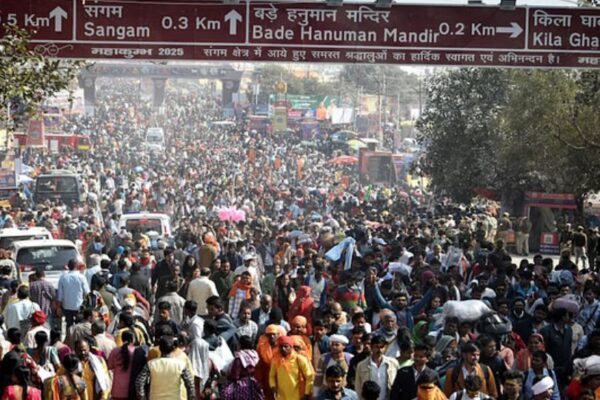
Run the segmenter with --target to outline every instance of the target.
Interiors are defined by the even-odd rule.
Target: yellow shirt
[[[86,384],[86,389],[85,389],[88,399],[96,399],[95,392],[95,374],[92,368],[89,360],[82,362],[83,372],[82,377]],[[101,393],[100,400],[107,400],[110,396],[110,387],[109,390],[105,391]],[[105,362],[101,357],[98,357],[102,364],[102,368],[103,368],[107,376],[110,376]]]
[[[305,395],[311,395],[315,376],[310,362],[305,356],[294,354],[289,357],[287,368],[281,365],[277,362],[272,362],[269,377],[269,385],[277,395],[277,400],[299,400]],[[304,393],[300,393],[300,385],[303,380],[304,384]]]
[[[125,331],[130,330],[130,328],[123,328],[118,331],[115,337],[115,343],[117,347],[121,347],[123,344],[122,337],[122,333]],[[145,340],[143,332],[139,329],[139,328],[135,327],[133,329],[134,331],[139,345],[143,345],[145,344]]]

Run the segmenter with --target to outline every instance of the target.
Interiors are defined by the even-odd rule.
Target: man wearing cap
[[[269,385],[277,400],[291,400],[310,399],[310,395],[313,389],[313,385],[315,377],[309,361],[306,357],[300,357],[293,349],[293,339],[288,336],[282,336],[277,339],[277,344],[279,351],[279,356],[274,358],[270,368],[269,377]]]
[[[316,394],[318,394],[322,387],[324,374],[325,370],[332,365],[339,365],[347,374],[349,367],[353,355],[344,351],[345,347],[350,343],[347,337],[339,334],[334,334],[329,337],[331,352],[323,354],[318,362],[316,370],[315,385]]]
[[[553,379],[547,376],[540,380],[535,383],[532,388],[533,398],[535,400],[549,400],[553,398],[553,393],[554,393],[553,389],[555,385]]]
[[[44,325],[47,319],[47,315],[42,311],[35,311],[31,317],[31,321],[32,327],[25,335],[23,343],[26,348],[32,348],[32,349],[36,347],[35,336],[37,332],[43,331],[47,333],[48,337],[50,337],[50,331]]]
[[[573,362],[575,371],[574,378],[565,391],[565,397],[569,399],[578,399],[582,397],[581,392],[585,390],[590,390],[595,393],[595,398],[600,398],[600,356],[593,355],[588,357],[575,359]]]
[[[242,273],[246,271],[250,273],[252,280],[252,286],[256,289],[258,293],[261,293],[261,287],[260,280],[256,266],[256,255],[252,253],[248,253],[243,257],[244,263],[242,266],[237,267],[234,272],[234,275],[237,276],[241,275]]]

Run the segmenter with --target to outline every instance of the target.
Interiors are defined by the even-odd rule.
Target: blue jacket
[[[414,324],[414,316],[418,315],[427,305],[431,300],[435,291],[431,287],[424,295],[422,299],[414,305],[406,307],[404,310],[400,311],[388,302],[386,308],[390,309],[396,313],[397,317],[402,313],[404,313],[404,320],[408,329],[412,331]]]

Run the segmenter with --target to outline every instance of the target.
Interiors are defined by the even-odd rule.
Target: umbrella
[[[144,171],[144,168],[141,166],[137,166],[133,168],[133,171],[136,173],[140,173]]]
[[[356,150],[360,148],[364,148],[368,147],[365,143],[359,140],[355,139],[347,142],[348,147],[352,149]]]
[[[354,164],[358,163],[358,158],[353,156],[340,156],[329,160],[330,165],[331,164],[340,165],[347,165]]]

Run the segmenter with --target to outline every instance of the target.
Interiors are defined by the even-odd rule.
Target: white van
[[[13,243],[13,260],[15,261],[20,278],[23,282],[27,282],[30,274],[34,272],[40,266],[44,266],[47,280],[54,286],[58,288],[58,281],[62,273],[67,269],[67,265],[70,260],[74,259],[82,261],[80,253],[75,244],[69,240],[59,240],[50,239],[46,240],[33,240],[17,241]]]
[[[148,128],[146,132],[145,143],[146,148],[150,150],[150,151],[161,152],[165,150],[165,138],[164,129],[159,127],[152,127]]]
[[[156,238],[163,239],[168,237],[172,237],[171,221],[169,216],[165,214],[155,213],[139,213],[125,214],[120,217],[119,224],[119,229],[120,231],[124,230],[132,234],[134,241],[139,239],[140,235],[155,232]]]
[[[46,228],[42,227],[19,227],[15,228],[8,228],[0,229],[0,249],[9,249],[15,241],[52,239],[52,235]]]

